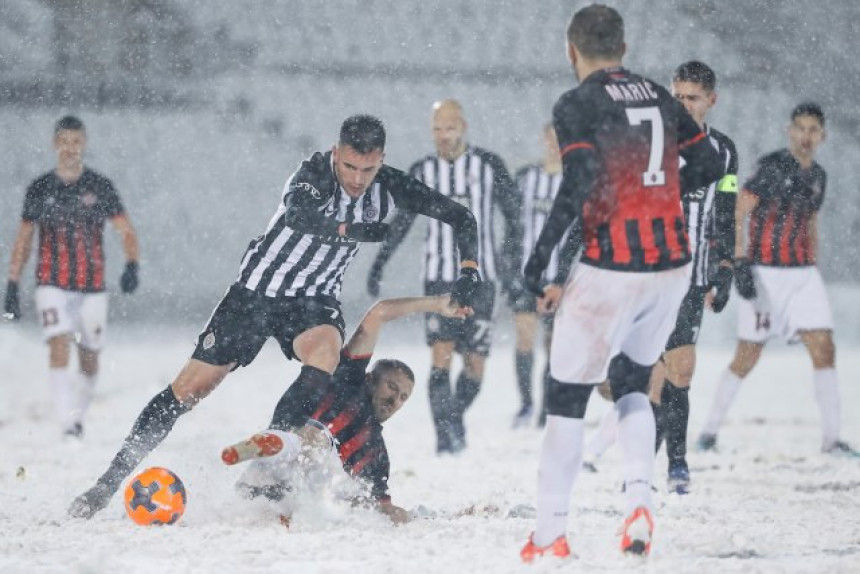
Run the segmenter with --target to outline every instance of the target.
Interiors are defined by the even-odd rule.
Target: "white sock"
[[[567,519],[573,485],[582,462],[584,424],[582,419],[576,419],[552,415],[548,415],[539,465],[537,501],[537,523],[533,539],[534,543],[539,546],[547,546],[560,536],[566,533]]]
[[[57,419],[64,431],[72,429],[75,423],[79,423],[81,419],[81,414],[77,398],[77,389],[75,378],[73,374],[69,369],[65,368],[51,368],[49,377],[51,389],[54,396],[54,400]]]
[[[726,369],[723,374],[719,382],[708,418],[702,432],[703,434],[712,435],[717,435],[726,415],[732,404],[736,396],[743,379],[734,374],[730,369]]]
[[[816,399],[820,410],[822,434],[822,448],[827,451],[839,439],[840,431],[840,399],[836,372],[834,368],[814,369],[814,383]]]
[[[618,431],[618,443],[623,452],[624,464],[625,491],[627,506],[626,511],[628,515],[637,507],[644,506],[653,512],[653,505],[651,497],[651,482],[653,474],[655,455],[654,447],[656,434],[656,427],[652,409],[648,397],[643,393],[633,393],[624,396],[615,403],[619,414]]]
[[[79,372],[77,381],[76,404],[76,408],[80,413],[80,418],[83,418],[91,403],[94,395],[94,391],[97,380],[97,375],[91,375],[81,372]]]
[[[595,461],[601,457],[615,441],[617,437],[618,419],[618,410],[613,405],[604,415],[601,420],[597,429],[586,443],[585,452],[585,460]]]

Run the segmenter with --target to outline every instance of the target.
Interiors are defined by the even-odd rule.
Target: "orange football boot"
[[[228,465],[233,465],[250,459],[273,456],[281,451],[283,447],[283,441],[278,435],[269,433],[262,432],[254,435],[248,439],[223,449],[221,456],[223,462]]]
[[[621,545],[621,549],[624,553],[645,556],[647,556],[650,552],[654,523],[649,510],[645,506],[635,508],[634,512],[624,521]]]
[[[527,543],[520,552],[520,557],[524,563],[533,563],[536,558],[546,555],[550,555],[559,558],[569,558],[572,554],[565,535],[563,535],[554,540],[550,545],[542,547],[536,545],[533,541],[533,534],[532,532]]]

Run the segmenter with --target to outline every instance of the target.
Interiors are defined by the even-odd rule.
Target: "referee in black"
[[[520,268],[521,229],[519,199],[516,187],[503,162],[496,154],[468,144],[465,137],[467,126],[460,103],[450,99],[434,103],[432,127],[436,153],[419,160],[410,168],[410,174],[443,195],[467,207],[474,213],[478,227],[478,260],[484,281],[476,294],[473,316],[461,321],[434,314],[426,314],[426,338],[432,350],[432,367],[428,387],[431,408],[437,435],[437,453],[457,453],[466,445],[463,416],[478,394],[483,376],[485,360],[491,345],[496,278],[501,280],[507,290]],[[457,276],[457,264],[463,257],[453,239],[451,228],[437,221],[429,221],[422,256],[422,270],[425,296],[438,295],[449,291]],[[384,266],[412,225],[414,214],[402,210],[392,223],[392,231],[383,243],[373,264],[368,279],[368,291],[377,297]],[[450,372],[453,352],[463,355],[464,366],[452,391]],[[504,240],[500,243],[495,238],[494,213],[497,207],[504,218]]]
[[[288,180],[275,213],[265,232],[250,243],[242,259],[239,276],[221,300],[199,337],[194,353],[174,381],[145,406],[109,467],[92,488],[74,500],[68,514],[87,519],[106,506],[124,478],[167,436],[177,419],[217,387],[232,369],[250,364],[269,337],[275,337],[286,357],[303,362],[293,400],[313,406],[331,383],[343,344],[345,325],[339,302],[341,281],[361,242],[377,242],[383,239],[389,226],[384,222],[395,206],[404,212],[421,213],[451,226],[462,258],[457,262],[451,300],[460,307],[472,307],[475,291],[479,289],[477,230],[474,216],[465,208],[402,172],[383,164],[386,134],[382,122],[373,116],[357,115],[343,121],[338,142],[330,151],[313,153]]]

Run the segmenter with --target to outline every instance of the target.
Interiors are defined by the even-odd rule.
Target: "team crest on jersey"
[[[205,337],[202,345],[204,350],[209,350],[214,346],[215,342],[215,336],[213,332],[209,332]]]
[[[379,214],[377,208],[372,205],[364,209],[362,213],[362,220],[365,222],[373,222]]]
[[[86,206],[89,207],[93,206],[97,201],[97,196],[93,193],[88,191],[83,194],[81,198],[81,202]]]

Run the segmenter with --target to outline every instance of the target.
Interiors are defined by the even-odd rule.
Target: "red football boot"
[[[254,435],[246,440],[223,449],[221,456],[223,462],[228,465],[233,465],[250,459],[273,456],[281,451],[284,445],[282,439],[276,434],[263,432]]]

